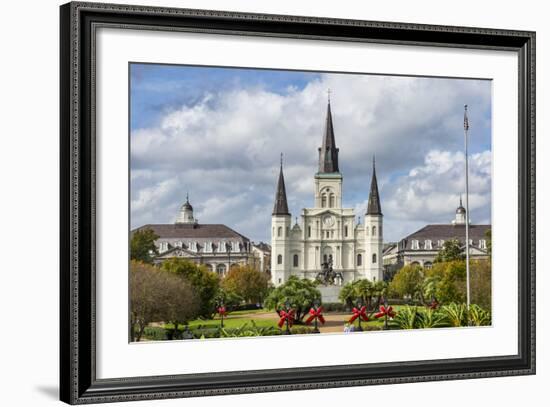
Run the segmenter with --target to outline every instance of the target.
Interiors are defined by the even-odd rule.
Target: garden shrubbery
[[[490,312],[476,304],[471,304],[468,313],[465,304],[452,303],[436,309],[425,307],[411,306],[407,306],[400,308],[395,317],[389,321],[389,325],[390,329],[413,329],[470,326],[486,326],[491,325],[491,316]]]

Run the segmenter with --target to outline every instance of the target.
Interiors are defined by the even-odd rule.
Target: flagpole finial
[[[464,129],[465,131],[469,130],[469,126],[468,115],[468,106],[466,103],[464,106]]]

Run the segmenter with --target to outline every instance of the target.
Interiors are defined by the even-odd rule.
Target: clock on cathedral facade
[[[330,102],[329,100],[322,144],[319,150],[319,166],[314,178],[315,187],[314,208],[303,208],[299,219],[292,225],[292,218],[288,208],[284,179],[282,161],[278,180],[272,217],[272,239],[271,272],[273,284],[277,286],[285,282],[293,275],[303,278],[314,279],[323,271],[323,266],[331,265],[334,271],[343,276],[343,283],[365,278],[375,282],[383,279],[382,251],[383,247],[383,218],[378,190],[374,159],[367,210],[364,216],[364,224],[357,223],[354,208],[342,208],[342,185],[343,177],[339,170],[338,159],[339,149],[336,147]]]

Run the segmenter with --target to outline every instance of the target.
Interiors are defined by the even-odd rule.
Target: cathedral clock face
[[[325,215],[323,218],[323,224],[327,227],[332,227],[334,224],[334,217],[330,215]]]

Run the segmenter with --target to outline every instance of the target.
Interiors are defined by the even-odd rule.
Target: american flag
[[[464,130],[468,130],[469,129],[469,125],[467,113],[467,105],[465,105],[464,108],[465,108],[464,115]]]

